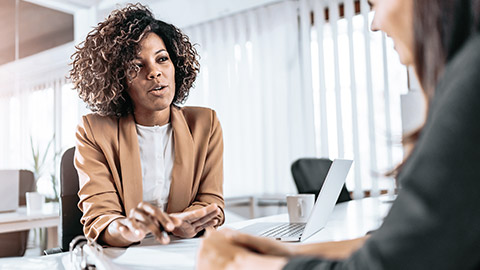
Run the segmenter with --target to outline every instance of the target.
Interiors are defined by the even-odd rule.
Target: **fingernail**
[[[164,239],[168,239],[168,235],[164,230],[162,233],[162,238]]]
[[[169,229],[170,231],[174,229],[174,225],[171,223],[167,223],[166,227],[168,231]]]
[[[135,233],[136,235],[140,235],[141,232],[137,229],[136,228]]]

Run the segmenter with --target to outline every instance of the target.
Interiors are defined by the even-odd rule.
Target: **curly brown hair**
[[[101,22],[89,33],[84,41],[75,47],[76,51],[72,56],[72,68],[69,76],[80,97],[92,111],[104,116],[114,116],[121,117],[133,112],[133,103],[127,92],[127,81],[132,79],[138,74],[138,68],[133,62],[138,52],[140,41],[149,33],[153,32],[162,38],[175,68],[175,81],[176,87],[173,103],[178,104],[184,103],[199,71],[198,54],[186,35],[173,25],[155,19],[152,13],[147,7],[137,3],[128,5],[121,9],[114,10],[105,21]]]

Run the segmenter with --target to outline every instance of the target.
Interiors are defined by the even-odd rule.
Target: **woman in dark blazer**
[[[415,141],[415,147],[400,168],[398,176],[402,188],[382,226],[367,239],[305,245],[288,245],[231,231],[212,232],[202,243],[199,254],[198,269],[207,269],[328,269],[480,269],[480,125],[478,121],[480,113],[480,0],[370,0],[376,15],[372,24],[372,30],[381,30],[393,38],[402,63],[414,66],[428,102],[428,117],[421,131],[408,138]]]
[[[168,232],[183,238],[193,237],[206,228],[220,225],[224,222],[223,177],[223,140],[221,127],[215,111],[205,108],[176,106],[185,101],[199,69],[198,56],[187,36],[174,26],[154,18],[149,9],[137,3],[112,12],[109,17],[90,32],[74,54],[70,76],[80,96],[94,113],[84,116],[76,131],[77,142],[75,156],[75,164],[80,178],[79,207],[83,212],[82,222],[86,237],[113,246],[126,246],[141,240],[149,233],[153,233],[161,243],[169,243]]]

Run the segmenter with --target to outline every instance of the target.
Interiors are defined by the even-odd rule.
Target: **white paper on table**
[[[128,269],[173,269],[178,270],[195,268],[195,258],[200,239],[189,239],[173,240],[169,245],[161,245],[152,238],[147,238],[139,245],[126,248],[104,248],[99,263],[96,263],[98,269],[102,268],[119,270]],[[97,264],[102,264],[105,266],[100,268]]]

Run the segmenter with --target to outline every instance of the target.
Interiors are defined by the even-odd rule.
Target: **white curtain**
[[[34,166],[32,148],[39,151],[41,160],[44,153],[48,153],[43,163],[44,167],[37,184],[38,190],[49,197],[53,197],[53,191],[51,181],[52,174],[58,178],[58,163],[60,155],[67,145],[73,146],[75,127],[78,117],[77,110],[78,98],[67,82],[66,76],[69,70],[68,61],[74,46],[72,42],[47,51],[34,55],[0,66],[0,169],[22,169],[33,170]]]
[[[333,0],[301,0],[297,1],[285,1],[184,29],[197,46],[201,59],[201,74],[186,105],[209,106],[217,111],[223,127],[225,144],[225,193],[227,197],[251,194],[296,192],[290,170],[291,162],[300,157],[350,158],[356,160],[347,181],[347,188],[354,192],[354,198],[364,197],[364,190],[369,190],[372,195],[378,195],[382,190],[393,193],[395,183],[382,175],[402,159],[400,106],[399,95],[407,91],[407,80],[406,71],[399,62],[390,40],[380,33],[373,33],[369,29],[372,16],[366,0],[357,1],[357,13],[354,0],[339,1]]]
[[[366,0],[325,1],[321,0],[301,0],[300,5],[300,17],[306,17],[313,13],[313,24],[303,24],[301,27],[310,29],[311,59],[310,65],[312,69],[316,123],[317,152],[319,156],[337,157],[354,159],[355,163],[347,181],[347,187],[354,192],[354,197],[359,198],[364,196],[364,190],[369,190],[374,197],[384,191],[393,194],[395,186],[392,179],[384,176],[385,172],[391,169],[402,160],[400,95],[408,90],[408,86],[406,69],[400,64],[391,40],[386,38],[383,33],[369,31],[373,15]]]
[[[224,160],[225,182],[224,189],[226,197],[255,194],[296,192],[290,170],[291,162],[300,157],[315,156],[315,144],[311,92],[305,91],[301,78],[301,60],[299,56],[299,36],[297,14],[297,2],[286,1],[199,25],[185,30],[193,42],[198,44],[197,48],[201,58],[201,71],[195,87],[191,92],[187,105],[197,105],[210,107],[216,110],[224,130]]]

